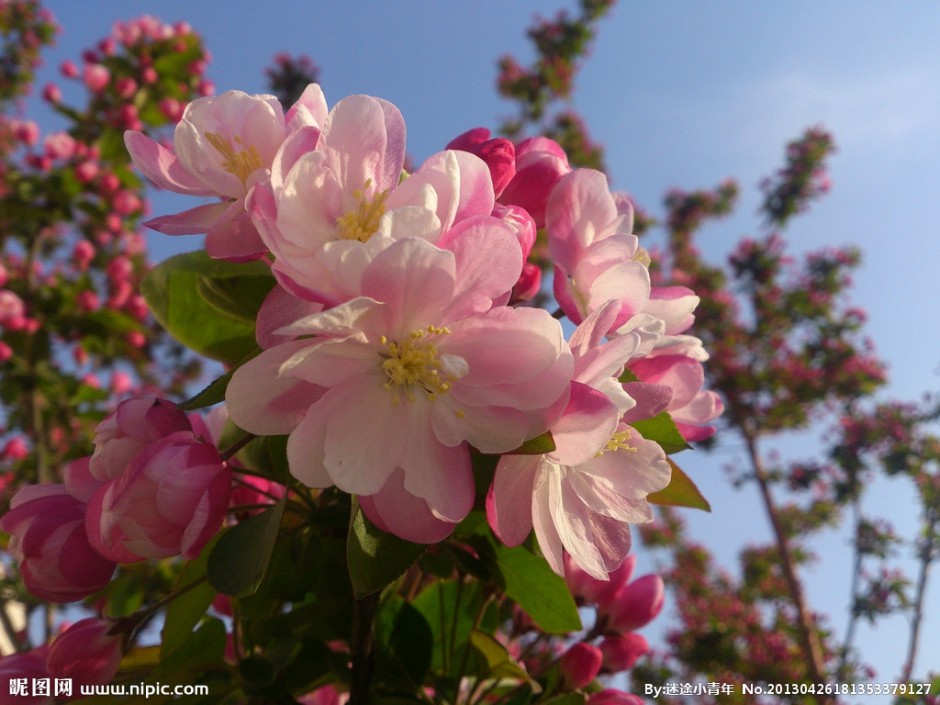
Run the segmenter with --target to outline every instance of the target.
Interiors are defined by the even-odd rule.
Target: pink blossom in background
[[[573,690],[578,690],[587,686],[596,678],[600,671],[603,658],[601,650],[594,646],[583,642],[579,642],[571,646],[560,659],[559,666],[562,676],[567,687]]]

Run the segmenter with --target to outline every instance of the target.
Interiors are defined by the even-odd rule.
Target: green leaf
[[[476,626],[476,620],[484,604],[483,584],[475,581],[461,582],[454,580],[442,580],[431,583],[415,598],[412,604],[424,617],[431,629],[433,638],[432,671],[445,675],[457,675],[464,655],[469,647],[470,634]],[[484,616],[482,629],[495,628],[495,621],[487,624]]]
[[[542,434],[526,441],[518,448],[510,452],[510,454],[533,455],[539,455],[552,452],[556,449],[555,442],[549,430]]]
[[[196,352],[229,364],[236,364],[256,349],[254,319],[265,296],[276,281],[263,263],[237,264],[209,258],[203,251],[174,256],[150,270],[141,287],[142,293],[155,318],[175,338]]]
[[[241,597],[253,594],[258,588],[265,574],[276,542],[287,498],[285,494],[280,501],[264,511],[241,522],[223,534],[209,556],[207,573],[211,584],[217,591],[230,596]]]
[[[655,493],[650,494],[647,498],[650,503],[659,505],[683,507],[700,509],[708,512],[712,511],[710,505],[695,484],[678,466],[672,459],[666,458],[672,469],[671,481],[667,487]]]
[[[487,668],[487,673],[483,674],[484,677],[500,679],[508,678],[523,681],[529,685],[534,693],[541,693],[541,688],[537,682],[533,680],[523,668],[512,659],[506,647],[486,632],[474,629],[470,635],[470,641],[482,658]]]
[[[549,634],[564,634],[582,629],[582,623],[574,600],[563,578],[553,572],[544,558],[535,555],[523,546],[511,548],[495,542],[496,561],[503,579],[505,593],[520,606],[533,620],[537,625]]]
[[[166,616],[161,634],[161,654],[164,658],[182,646],[191,635],[194,629],[204,616],[216,594],[216,590],[206,581],[208,558],[218,540],[215,536],[202,550],[199,556],[184,565],[176,584],[176,590],[192,586],[173,600],[167,609]]]
[[[647,440],[651,440],[659,444],[667,454],[677,453],[690,447],[681,434],[668,412],[663,412],[654,417],[636,422],[631,425]]]
[[[423,684],[431,665],[433,646],[433,636],[431,628],[422,613],[398,595],[392,595],[381,604],[376,620],[376,679],[396,690],[414,691]]]
[[[234,374],[235,368],[219,377],[212,382],[194,396],[179,404],[179,408],[185,411],[193,411],[217,404],[224,401],[226,389],[229,382]]]
[[[360,509],[356,514],[349,531],[347,541],[347,563],[355,597],[359,599],[380,590],[402,575],[427,549],[426,545],[408,542],[396,536],[381,531],[366,518]]]

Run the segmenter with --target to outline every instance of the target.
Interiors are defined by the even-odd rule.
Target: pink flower
[[[603,581],[622,564],[631,546],[629,523],[643,523],[653,519],[646,496],[667,486],[672,472],[661,447],[645,439],[619,419],[637,404],[616,380],[627,359],[648,353],[662,329],[662,323],[651,318],[641,327],[642,315],[634,318],[631,334],[602,343],[603,336],[618,313],[619,303],[613,300],[590,316],[574,333],[570,345],[575,360],[568,406],[559,420],[550,428],[557,449],[545,455],[505,455],[500,459],[487,500],[487,517],[497,536],[509,546],[520,544],[534,527],[541,550],[555,573],[564,574],[564,551],[591,576]],[[531,511],[519,511],[528,505]]]
[[[520,206],[529,212],[539,227],[545,225],[546,207],[550,194],[560,178],[571,171],[565,152],[556,141],[543,137],[533,137],[523,141],[515,148],[515,174],[500,195],[498,200],[503,204]]]
[[[9,326],[11,322],[16,322],[21,320],[25,314],[25,306],[21,298],[14,292],[3,288],[0,292],[0,326]]]
[[[115,564],[97,553],[90,544],[85,529],[85,504],[70,493],[66,485],[55,484],[25,486],[12,498],[10,511],[0,519],[0,529],[12,535],[8,549],[20,564],[20,573],[28,592],[41,599],[56,602],[69,602],[82,599],[104,587],[114,572]]]
[[[149,444],[136,453],[122,474],[98,488],[89,503],[86,524],[90,541],[99,552],[117,562],[128,563],[144,559],[181,555],[188,559],[194,558],[206,543],[219,529],[228,507],[231,487],[231,474],[213,445],[197,440],[191,431],[177,431]]]
[[[472,508],[474,492],[468,444],[486,453],[505,453],[544,431],[565,401],[572,362],[557,322],[542,310],[492,307],[517,277],[521,256],[514,235],[497,220],[467,220],[450,231],[446,251],[414,237],[397,241],[378,254],[361,274],[362,296],[284,328],[281,332],[307,337],[272,347],[237,370],[227,390],[227,404],[234,423],[255,434],[290,434],[287,451],[292,474],[312,487],[336,486],[358,496],[369,517],[383,528],[413,541],[438,541]]]
[[[631,669],[640,657],[649,653],[650,649],[646,639],[642,635],[634,633],[628,633],[620,635],[611,635],[604,638],[600,645],[600,649],[603,655],[603,671],[610,673],[619,673]]]
[[[83,71],[83,79],[87,87],[94,93],[99,93],[107,86],[110,81],[110,72],[105,66],[98,64],[86,64]]]
[[[497,199],[515,175],[515,149],[513,143],[505,138],[490,138],[490,131],[485,128],[475,128],[453,139],[446,148],[470,152],[483,160],[489,169],[495,195]]]
[[[218,195],[223,202],[196,207],[175,215],[159,217],[148,222],[148,227],[170,235],[207,232],[206,248],[211,256],[237,260],[254,259],[266,250],[245,211],[245,197],[255,184],[267,179],[276,154],[291,130],[318,123],[326,114],[325,100],[318,86],[311,85],[286,118],[277,99],[270,95],[249,95],[239,91],[229,91],[217,97],[200,98],[189,104],[174,131],[174,152],[139,132],[129,131],[125,134],[125,143],[135,164],[157,186],[180,193],[201,196]]]
[[[606,604],[621,587],[628,582],[633,572],[636,562],[635,554],[630,554],[616,570],[610,573],[607,580],[599,580],[593,577],[580,568],[570,555],[565,556],[565,567],[564,576],[567,584],[573,595],[581,604],[600,605]]]
[[[107,621],[96,618],[86,618],[72,625],[54,640],[48,654],[47,669],[51,678],[67,678],[72,680],[75,685],[102,685],[110,682],[117,672],[123,653],[123,633],[108,634],[114,625]]]
[[[93,477],[101,482],[114,479],[122,475],[134,457],[147,445],[171,434],[182,431],[192,432],[192,427],[185,413],[180,410],[171,401],[150,397],[143,397],[125,400],[118,405],[116,411],[100,422],[96,428],[95,449],[90,462],[90,471]]]
[[[54,701],[52,696],[33,695],[32,685],[35,679],[44,679],[49,677],[46,667],[48,648],[44,646],[24,653],[18,653],[0,658],[0,705],[51,705]]]
[[[594,170],[579,169],[561,178],[551,193],[546,210],[546,225],[552,257],[555,263],[554,291],[556,299],[569,319],[577,324],[612,298],[620,303],[620,309],[611,329],[617,328],[648,306],[651,288],[648,266],[648,255],[639,247],[637,238],[629,232],[632,228],[632,214],[628,202],[616,199],[609,191],[605,174]]]
[[[285,144],[274,165],[270,183],[257,186],[248,204],[252,220],[275,258],[272,270],[283,287],[298,298],[331,306],[358,296],[358,275],[379,252],[403,237],[419,237],[435,244],[457,223],[474,216],[490,216],[494,205],[492,185],[486,165],[474,155],[450,150],[433,155],[414,173],[399,184],[405,153],[405,124],[398,110],[389,102],[366,96],[353,96],[340,101],[332,110],[313,149],[301,143],[301,135]]]
[[[683,354],[668,354],[675,346],[657,349],[652,357],[631,362],[630,368],[642,382],[668,387],[672,392],[672,398],[667,408],[683,437],[689,441],[701,441],[713,435],[716,429],[708,424],[723,413],[724,407],[719,396],[711,390],[704,390],[704,370],[700,361]]]
[[[664,602],[664,584],[660,575],[648,574],[622,587],[605,605],[599,607],[598,620],[604,622],[606,633],[620,634],[638,629],[649,623],[661,612]]]
[[[579,642],[570,647],[560,660],[559,667],[567,687],[572,690],[578,690],[587,686],[596,678],[600,671],[603,658],[601,650],[594,646],[583,642]]]

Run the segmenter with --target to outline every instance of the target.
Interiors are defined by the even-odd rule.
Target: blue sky
[[[645,0],[619,5],[602,25],[598,42],[579,79],[572,103],[585,117],[594,138],[604,144],[613,187],[628,191],[655,217],[667,188],[707,188],[732,175],[741,181],[742,195],[736,215],[706,229],[699,238],[703,251],[717,263],[743,234],[759,235],[757,181],[781,165],[784,144],[809,126],[822,124],[834,133],[839,153],[831,160],[832,193],[785,232],[795,252],[849,243],[863,248],[864,264],[857,276],[852,301],[870,312],[869,334],[890,366],[890,395],[911,400],[940,388],[940,297],[933,292],[940,261],[937,226],[940,219],[940,43],[935,40],[940,4],[917,0],[901,4],[858,0],[773,2]],[[277,51],[308,54],[322,67],[321,80],[330,104],[351,93],[367,93],[389,99],[401,108],[409,129],[409,151],[418,163],[470,126],[495,126],[512,108],[494,93],[495,61],[508,51],[525,61],[531,54],[523,32],[535,14],[549,15],[573,2],[479,0],[469,3],[404,0],[397,2],[256,2],[101,0],[95,3],[49,3],[65,30],[39,82],[54,77],[56,66],[108,32],[113,21],[151,12],[168,21],[186,20],[202,33],[213,57],[208,74],[220,90],[264,91],[263,69]],[[686,453],[678,458],[713,501],[715,513],[694,518],[693,531],[730,562],[744,535],[755,541],[765,534],[762,519],[742,528],[740,508],[758,500],[753,494],[729,490],[721,466],[739,457],[739,449],[729,442],[714,456]],[[807,577],[812,601],[832,615],[838,635],[847,591],[849,548],[846,536],[832,534],[818,546],[823,559]],[[895,619],[861,632],[863,648],[884,681],[898,673],[905,646],[903,621]],[[910,528],[910,496],[884,482],[875,488],[872,509]],[[940,653],[940,616],[935,609],[926,625],[917,674],[923,674]],[[154,257],[198,247],[198,241],[152,237]],[[789,439],[781,450],[807,457],[813,445]],[[933,584],[927,604],[937,605],[938,587]]]

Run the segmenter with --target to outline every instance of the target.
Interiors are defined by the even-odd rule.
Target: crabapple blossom
[[[54,602],[69,602],[82,599],[104,587],[110,579],[115,569],[115,563],[98,554],[91,546],[85,530],[85,503],[71,493],[67,485],[57,484],[43,484],[23,487],[12,499],[9,512],[0,519],[0,528],[11,535],[8,549],[20,564],[20,573],[28,591],[38,598]]]
[[[603,657],[603,672],[618,673],[631,669],[640,657],[648,653],[650,649],[648,642],[642,635],[634,633],[607,635],[601,642],[599,647]]]
[[[129,563],[144,559],[181,555],[188,559],[195,557],[206,543],[219,529],[228,507],[231,488],[231,473],[214,446],[195,438],[191,430],[172,432],[137,451],[122,473],[99,487],[89,501],[86,523],[89,539],[98,552],[118,562]]]
[[[55,700],[50,696],[32,694],[33,691],[17,693],[13,681],[25,682],[27,686],[24,691],[36,680],[45,679],[50,676],[46,668],[46,661],[49,647],[43,646],[26,652],[13,654],[0,658],[0,705],[51,705]]]
[[[550,194],[560,178],[571,171],[566,154],[558,143],[548,137],[536,136],[522,141],[515,149],[515,172],[513,177],[499,196],[500,202],[507,205],[516,205],[525,209],[533,218],[539,227],[545,226],[546,207]]]
[[[573,322],[578,323],[611,299],[619,301],[620,309],[612,328],[617,328],[649,305],[651,286],[648,268],[649,256],[639,245],[637,237],[629,232],[632,228],[632,210],[627,202],[615,198],[609,191],[605,174],[589,169],[578,169],[561,178],[551,193],[546,209],[546,224],[551,254],[555,264],[554,293],[561,308]]]
[[[667,486],[672,472],[661,447],[643,438],[620,418],[638,405],[617,379],[628,359],[648,353],[664,328],[661,321],[640,315],[631,320],[632,332],[603,343],[602,338],[620,312],[620,303],[612,300],[586,319],[573,335],[570,345],[575,360],[569,402],[560,419],[550,428],[557,448],[547,455],[501,457],[487,499],[487,516],[494,531],[506,545],[519,545],[534,527],[542,552],[555,572],[564,575],[564,551],[592,577],[603,581],[622,564],[630,548],[629,523],[644,523],[653,518],[645,497]],[[519,511],[519,506],[531,506],[531,511]]]
[[[600,649],[585,642],[580,642],[571,646],[561,658],[559,666],[566,685],[573,690],[582,689],[591,683],[599,673],[602,665],[603,655]]]
[[[110,634],[113,623],[93,617],[84,619],[70,626],[54,640],[49,650],[46,665],[49,675],[54,678],[70,678],[75,684],[90,685],[102,685],[110,682],[117,672],[123,653],[123,633]]]
[[[516,280],[522,259],[518,243],[507,227],[493,218],[467,220],[454,228],[444,250],[416,237],[399,240],[378,254],[361,273],[362,296],[296,322],[280,331],[304,337],[277,345],[240,367],[228,385],[227,404],[234,423],[256,434],[290,434],[287,451],[291,474],[312,487],[335,485],[342,490],[368,497],[362,507],[377,524],[409,540],[437,541],[471,510],[474,492],[468,444],[486,453],[503,453],[544,432],[566,403],[573,360],[556,321],[542,310],[492,306]]]
[[[622,586],[605,605],[598,606],[598,621],[604,624],[606,633],[620,634],[638,629],[649,623],[661,612],[664,602],[664,581],[659,575],[648,574]]]
[[[318,86],[311,85],[286,117],[277,99],[270,95],[251,95],[238,91],[228,91],[217,97],[200,98],[189,104],[175,130],[172,151],[139,132],[129,130],[125,135],[125,143],[136,165],[155,185],[183,194],[201,196],[215,195],[223,198],[222,202],[197,207],[175,215],[159,217],[148,222],[148,227],[172,235],[207,232],[206,249],[214,257],[238,260],[253,259],[266,250],[245,211],[245,198],[256,183],[267,179],[275,155],[289,134],[303,127],[317,128],[326,114],[325,100]]]

